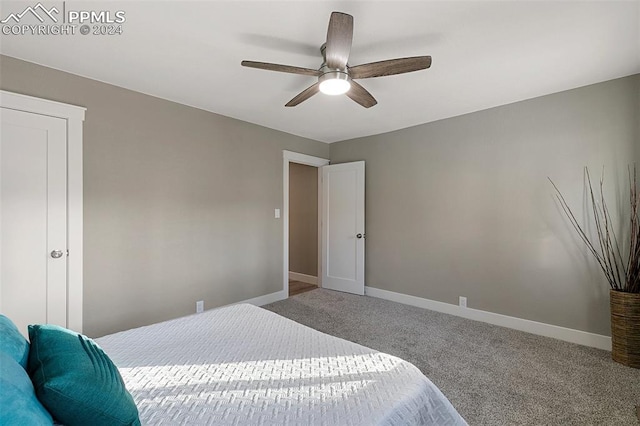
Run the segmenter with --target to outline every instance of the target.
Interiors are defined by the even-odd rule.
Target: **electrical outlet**
[[[462,307],[467,307],[467,298],[463,296],[460,296],[459,299],[459,306]]]
[[[202,313],[204,310],[204,301],[201,300],[196,302],[196,313]]]

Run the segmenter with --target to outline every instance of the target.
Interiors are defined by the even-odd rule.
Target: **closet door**
[[[13,320],[26,336],[28,323],[49,323],[67,326],[67,121],[62,119],[4,108],[0,109],[0,312]]]

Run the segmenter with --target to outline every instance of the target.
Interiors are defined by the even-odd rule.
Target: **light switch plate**
[[[276,219],[280,218],[280,209],[275,209],[275,217]]]

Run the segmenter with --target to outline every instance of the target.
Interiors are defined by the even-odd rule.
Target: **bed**
[[[443,394],[413,365],[400,359],[345,340],[324,334],[261,308],[246,304],[240,304],[216,309],[166,322],[109,335],[95,340],[116,364],[138,408],[142,424],[235,425],[467,425]]]

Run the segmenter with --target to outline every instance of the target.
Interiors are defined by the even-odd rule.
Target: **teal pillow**
[[[29,351],[29,343],[19,331],[15,324],[7,317],[3,315],[0,315],[0,352],[8,355],[24,368],[26,368]]]
[[[0,425],[7,426],[22,426],[27,425],[32,426],[49,425],[53,424],[52,417],[45,409],[36,397],[32,383],[25,369],[8,354],[0,352]]]
[[[53,325],[29,325],[28,330],[31,343],[28,366],[28,370],[34,385],[37,397],[57,421],[67,426],[84,425],[100,426],[133,425],[140,425],[138,411],[132,398],[126,388],[117,368],[99,346],[89,338],[61,327]]]

